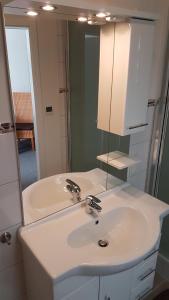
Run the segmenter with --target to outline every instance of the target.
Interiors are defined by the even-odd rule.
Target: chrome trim
[[[139,276],[138,280],[141,281],[142,281],[152,274],[154,271],[155,273],[155,269],[151,267],[152,268],[150,268],[143,274]]]
[[[162,159],[163,152],[164,148],[167,125],[167,124],[169,113],[169,47],[168,47],[166,60],[167,62],[167,66],[164,74],[162,92],[161,98],[159,100],[155,108],[153,123],[153,127],[151,141],[150,146],[151,144],[149,160],[147,171],[147,175],[145,191],[152,195],[156,197],[158,196],[159,182],[160,178],[160,174]]]
[[[73,197],[73,200],[76,202],[74,203],[82,201],[81,200],[81,188],[76,183],[69,179],[66,179],[66,183],[68,183],[68,185],[66,185],[66,189],[70,192]]]
[[[160,100],[161,99],[149,99],[148,102],[148,107],[155,107],[157,104],[158,106],[158,104]]]
[[[69,29],[68,22],[67,20],[66,37],[66,41],[65,58],[65,63],[66,81],[66,87],[67,91],[66,96],[66,105],[67,123],[67,152],[68,168],[68,172],[71,172],[71,159],[72,155],[71,150],[71,143],[72,139],[71,134],[71,126],[70,109],[70,79],[69,58]]]
[[[155,249],[157,250],[153,250],[150,254],[149,252],[148,256],[145,256],[147,257],[143,260],[145,261],[151,257],[155,254],[159,252],[159,249]]]
[[[147,123],[141,123],[143,124],[139,124],[134,126],[130,126],[128,129],[130,130],[142,127],[150,125]]]
[[[65,94],[69,92],[68,88],[67,87],[65,88],[59,88],[59,93],[61,94],[65,93]],[[66,55],[65,54],[65,56],[66,56]],[[67,84],[66,83],[66,85],[67,85]]]
[[[93,214],[98,216],[100,214],[98,213],[102,211],[102,207],[97,203],[101,203],[101,200],[96,197],[92,195],[90,195],[86,197],[86,212],[89,214]]]
[[[152,289],[151,287],[147,287],[143,292],[138,294],[135,299],[136,300],[140,300],[146,297]]]

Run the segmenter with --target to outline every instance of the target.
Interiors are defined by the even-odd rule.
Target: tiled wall
[[[18,172],[17,166],[15,138],[14,133],[7,133],[9,134],[0,135],[0,235],[6,231],[9,231],[12,235],[12,241],[11,245],[4,244],[0,243],[0,300],[26,300],[26,296],[24,284],[24,276],[22,260],[22,256],[17,233],[22,221],[21,204],[20,200]],[[38,41],[39,49],[41,49],[39,53],[39,59],[41,63],[41,70],[44,75],[41,79],[41,84],[43,85],[44,107],[47,105],[52,104],[56,113],[60,107],[59,117],[62,119],[57,126],[58,118],[55,118],[54,112],[52,120],[45,114],[45,129],[51,133],[52,128],[56,131],[57,127],[63,137],[62,152],[59,148],[58,151],[62,154],[66,149],[66,144],[65,111],[65,103],[64,95],[59,95],[59,88],[65,87],[63,74],[64,64],[64,60],[62,57],[65,52],[62,46],[62,42],[66,37],[63,31],[66,32],[66,22],[58,21],[54,18],[51,17],[39,18],[37,23],[39,40]],[[5,103],[0,101],[0,122],[11,122],[12,119],[10,111],[9,85],[6,75],[6,67],[4,64],[3,77],[1,75],[2,67],[0,70],[0,85],[6,87],[6,94],[2,96],[2,91],[0,91],[0,95],[1,99],[5,99]],[[51,28],[53,28],[53,35],[50,36],[51,46],[53,55],[49,63],[49,58],[47,63],[48,69],[45,65],[44,59],[46,55],[45,50],[47,49],[40,42],[46,42],[45,38],[49,33]],[[54,60],[53,71],[57,70],[57,72],[53,72],[53,81],[57,83],[57,88],[55,84],[50,82],[50,76],[46,77],[46,73],[43,69],[47,68],[48,74],[52,71],[52,64]],[[48,162],[48,166],[52,165],[52,168],[56,167],[53,162],[52,155],[48,146],[46,146],[48,152],[46,155],[50,160]],[[45,145],[49,145],[49,140],[53,136],[48,134],[44,135],[48,138]],[[58,157],[63,172],[63,166],[65,162],[62,163],[62,159]],[[53,144],[52,152],[53,150],[55,157],[57,151]],[[52,84],[53,89],[52,94],[49,84]],[[0,49],[4,52],[4,48],[1,49],[2,44],[1,42]],[[54,41],[52,40],[53,36],[56,37]],[[51,99],[53,99],[53,103],[51,103]],[[57,99],[56,96],[56,89],[57,91]],[[58,106],[60,102],[62,105]]]
[[[16,155],[16,150],[14,133],[0,134],[0,236],[6,231],[11,232],[12,238],[11,245],[4,244],[0,242],[0,299],[5,300],[26,300],[23,280],[22,263],[22,258],[19,246],[17,234],[18,228],[20,227],[22,218],[21,215],[21,209],[19,189],[18,174]],[[0,92],[0,122],[12,122],[12,118],[10,108],[10,101],[9,86],[5,56],[5,50],[2,29],[3,24],[1,14],[0,16],[0,66],[1,64],[0,73],[0,86],[4,88]]]
[[[145,189],[146,180],[147,172],[147,164],[149,156],[150,147],[151,141],[151,135],[153,123],[154,107],[149,107],[148,110],[148,115],[147,120],[148,118],[148,124],[149,124],[144,131],[131,135],[130,140],[130,147],[129,154],[133,157],[137,157],[140,162],[140,163],[128,169],[128,182],[135,186],[136,187],[144,191]]]
[[[19,188],[18,177],[18,173],[16,161],[16,153],[14,135],[13,133],[7,133],[9,134],[0,135],[0,164],[1,168],[0,177],[0,235],[7,231],[11,233],[12,237],[11,245],[0,243],[0,299],[9,300],[25,300],[24,289],[23,277],[22,266],[22,257],[19,244],[17,231],[21,224],[21,210]]]

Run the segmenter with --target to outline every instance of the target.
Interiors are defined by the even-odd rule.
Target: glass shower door
[[[168,118],[165,137],[164,146],[159,174],[159,180],[158,187],[157,198],[169,204],[169,118]],[[168,260],[169,258],[169,216],[167,216],[164,221],[162,232],[162,237],[160,249],[161,254],[163,254]]]

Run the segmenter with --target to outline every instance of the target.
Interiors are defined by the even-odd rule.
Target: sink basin
[[[83,250],[89,252],[92,258],[96,259],[96,257],[115,256],[121,259],[127,258],[132,255],[147,244],[147,240],[149,237],[149,230],[148,223],[146,219],[143,214],[136,210],[132,208],[124,207],[119,208],[115,209],[101,217],[98,224],[95,222],[90,222],[80,227],[69,234],[67,241],[69,246],[78,252]],[[108,243],[107,247],[101,248],[98,244],[99,240],[107,241]],[[89,255],[89,261],[91,258]]]
[[[169,213],[169,206],[166,204],[146,194],[135,189],[128,184],[124,184],[100,195],[102,210],[99,219],[92,216],[86,213],[84,203],[78,204],[72,207],[66,209],[48,218],[48,220],[24,227],[20,232],[22,242],[28,265],[30,257],[36,258],[36,261],[45,272],[54,281],[61,280],[70,276],[79,275],[106,275],[111,274],[125,270],[134,266],[156,249],[160,235],[161,229],[160,219]],[[98,243],[101,239],[104,245],[105,240],[107,243],[106,247],[101,247]]]
[[[60,174],[49,177],[38,181],[27,188],[22,193],[23,197],[24,217],[25,224],[28,224],[45,217],[53,213],[75,204],[70,193],[66,188],[66,179],[68,178],[74,181],[80,186],[81,190],[81,198],[84,199],[90,194],[96,195],[106,191],[107,173],[97,168],[88,172],[72,173]],[[116,186],[122,184],[122,181],[112,176],[111,177],[111,186]]]

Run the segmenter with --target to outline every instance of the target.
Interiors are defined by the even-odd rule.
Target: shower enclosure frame
[[[147,171],[147,177],[145,191],[152,195],[152,196],[157,197],[158,195],[160,175],[161,170],[163,153],[165,144],[165,140],[167,127],[167,123],[169,119],[169,45],[167,48],[165,63],[166,61],[166,67],[164,73],[162,91],[160,99],[156,100],[155,104],[154,115],[152,134],[151,139],[150,154],[148,166]]]

